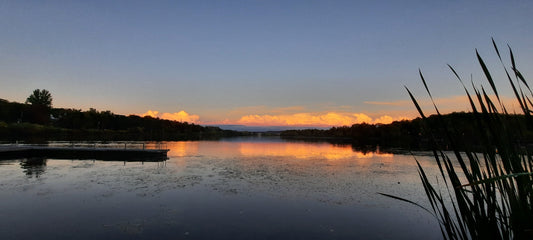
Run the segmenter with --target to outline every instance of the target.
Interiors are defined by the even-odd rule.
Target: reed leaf
[[[378,194],[391,198],[398,200],[403,201],[416,206],[423,209],[424,210],[435,217],[436,217],[434,213],[430,210],[429,210],[423,206],[417,203],[407,199],[403,198],[388,194],[384,193],[379,193],[378,191]]]
[[[493,78],[487,66],[476,49],[475,53],[479,64],[497,100],[496,105],[483,86],[476,87],[471,80],[472,93],[464,84],[462,79],[452,66],[448,64],[449,68],[462,85],[467,96],[472,112],[479,145],[475,151],[473,147],[464,145],[457,128],[452,124],[445,123],[434,101],[426,80],[419,68],[420,78],[437,112],[437,122],[444,132],[433,125],[427,124],[428,119],[410,90],[405,87],[412,101],[423,120],[423,126],[429,134],[434,158],[439,168],[439,175],[444,184],[435,186],[429,181],[425,171],[417,160],[418,173],[431,208],[425,208],[420,204],[397,196],[381,193],[379,194],[412,204],[432,213],[439,223],[443,239],[533,239],[533,154],[518,141],[523,138],[525,130],[533,128],[533,118],[531,114],[533,93],[523,75],[517,69],[514,55],[509,46],[510,61],[516,82],[512,79],[505,65],[496,42],[492,38],[492,44],[505,72],[507,79],[524,115],[523,118],[511,116],[501,100]],[[436,139],[436,133],[443,134],[454,156],[453,161]],[[528,94],[524,92],[522,86],[526,87]]]
[[[524,85],[530,90],[530,94],[531,92],[531,90],[527,82],[520,72],[517,69],[515,60],[514,55],[512,50],[509,45],[508,48],[510,53],[510,57],[512,65],[512,69],[515,73],[517,78],[521,80]]]
[[[417,101],[413,95],[407,87],[404,88],[407,90],[407,91],[412,101],[417,109],[419,113],[422,117],[424,119],[426,118],[420,106]]]
[[[518,173],[503,175],[497,177],[489,178],[483,178],[483,180],[466,184],[464,184],[460,186],[457,187],[459,188],[463,188],[469,186],[477,185],[485,183],[494,183],[500,180],[502,180],[506,178],[510,178],[522,176],[533,176],[533,173],[531,172],[524,172],[522,173]]]
[[[479,62],[486,77],[496,96],[499,100],[499,95],[498,93],[492,77],[486,65],[476,49],[476,55]]]

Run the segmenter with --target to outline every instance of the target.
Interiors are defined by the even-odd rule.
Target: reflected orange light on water
[[[303,143],[281,143],[275,142],[253,143],[240,143],[239,149],[241,154],[245,156],[265,156],[284,157],[288,156],[300,159],[319,158],[325,158],[329,160],[333,160],[350,158],[367,159],[377,156],[382,157],[388,157],[392,158],[393,154],[374,152],[375,153],[369,152],[366,153],[355,151],[354,152],[350,145],[334,145],[327,143],[319,143],[315,144]]]
[[[168,154],[169,158],[176,158],[176,164],[185,164],[186,161],[184,157],[194,156],[200,154],[205,157],[213,158],[237,156],[252,157],[252,158],[273,157],[308,160],[318,160],[320,159],[328,161],[344,162],[345,161],[350,162],[355,161],[359,164],[366,165],[379,158],[382,163],[393,163],[395,158],[393,154],[380,152],[378,147],[376,152],[366,151],[366,152],[354,150],[351,145],[336,145],[328,143],[283,142],[257,142],[193,141],[181,141],[179,142],[167,142],[165,147],[170,150]]]
[[[182,141],[178,142],[170,142],[166,143],[166,146],[169,150],[168,156],[171,157],[183,157],[189,155],[197,154],[199,142],[189,142]]]
[[[372,158],[376,156],[383,157],[388,157],[392,158],[393,156],[393,154],[391,153],[379,153],[369,152],[365,153],[361,152],[354,152],[355,156],[358,158]]]

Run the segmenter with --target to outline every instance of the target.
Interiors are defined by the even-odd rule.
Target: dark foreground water
[[[428,213],[414,206],[376,194],[380,192],[401,196],[426,205],[426,199],[416,170],[415,159],[412,155],[354,151],[350,145],[335,145],[327,143],[286,142],[276,138],[243,138],[221,141],[168,142],[166,146],[171,149],[168,161],[159,163],[109,162],[86,160],[25,159],[0,161],[0,239],[441,239],[437,221]],[[431,175],[436,175],[436,168],[431,157],[418,153],[416,157]]]

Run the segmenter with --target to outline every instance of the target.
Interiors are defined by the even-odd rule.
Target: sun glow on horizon
[[[236,122],[239,124],[257,126],[350,126],[354,124],[362,123],[377,124],[375,123],[388,124],[398,120],[410,119],[406,117],[392,117],[388,115],[383,115],[376,118],[372,118],[366,114],[362,113],[347,113],[329,112],[324,114],[316,113],[300,113],[284,115],[271,115],[267,114],[263,115],[249,115],[243,116]]]
[[[257,126],[312,127],[329,127],[350,126],[354,124],[366,123],[371,124],[389,124],[395,121],[407,120],[411,120],[419,116],[411,101],[405,100],[398,100],[396,101],[365,101],[364,104],[375,106],[369,110],[357,112],[348,110],[343,111],[334,106],[330,110],[318,111],[301,106],[277,107],[269,107],[264,105],[243,107],[232,109],[228,109],[224,112],[218,111],[218,114],[208,113],[202,113],[207,115],[201,121],[199,115],[191,114],[183,110],[173,113],[154,110],[149,110],[139,116],[147,116],[169,120],[199,124],[204,125],[234,125]],[[471,111],[467,96],[450,96],[448,97],[435,98],[435,102],[441,113],[464,112]],[[417,101],[426,115],[435,114],[433,104],[431,100],[422,98]],[[502,96],[501,99],[512,110],[516,110],[516,104],[512,98]]]
[[[150,110],[138,116],[144,117],[148,116],[150,117],[176,121],[207,125],[233,125],[258,126],[282,126],[305,127],[321,127],[344,126],[349,126],[360,123],[378,124],[388,124],[396,121],[410,119],[409,117],[401,116],[393,117],[389,115],[383,115],[373,118],[364,113],[329,112],[323,113],[316,113],[308,112],[304,113],[282,114],[258,114],[238,115],[233,118],[237,120],[225,119],[221,121],[200,121],[200,116],[189,113],[183,110],[172,113],[162,112],[155,110]]]

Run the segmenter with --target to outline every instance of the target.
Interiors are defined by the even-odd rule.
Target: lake
[[[0,160],[0,197],[2,204],[0,211],[0,239],[441,239],[438,223],[430,214],[415,206],[377,194],[379,192],[400,196],[428,206],[417,172],[415,158],[424,166],[429,176],[437,176],[438,169],[430,154],[416,151],[414,155],[379,151],[359,151],[350,145],[321,142],[286,141],[275,137],[248,137],[208,141],[165,142],[163,145],[170,149],[168,161],[162,162],[114,162],[93,160],[27,159]]]

